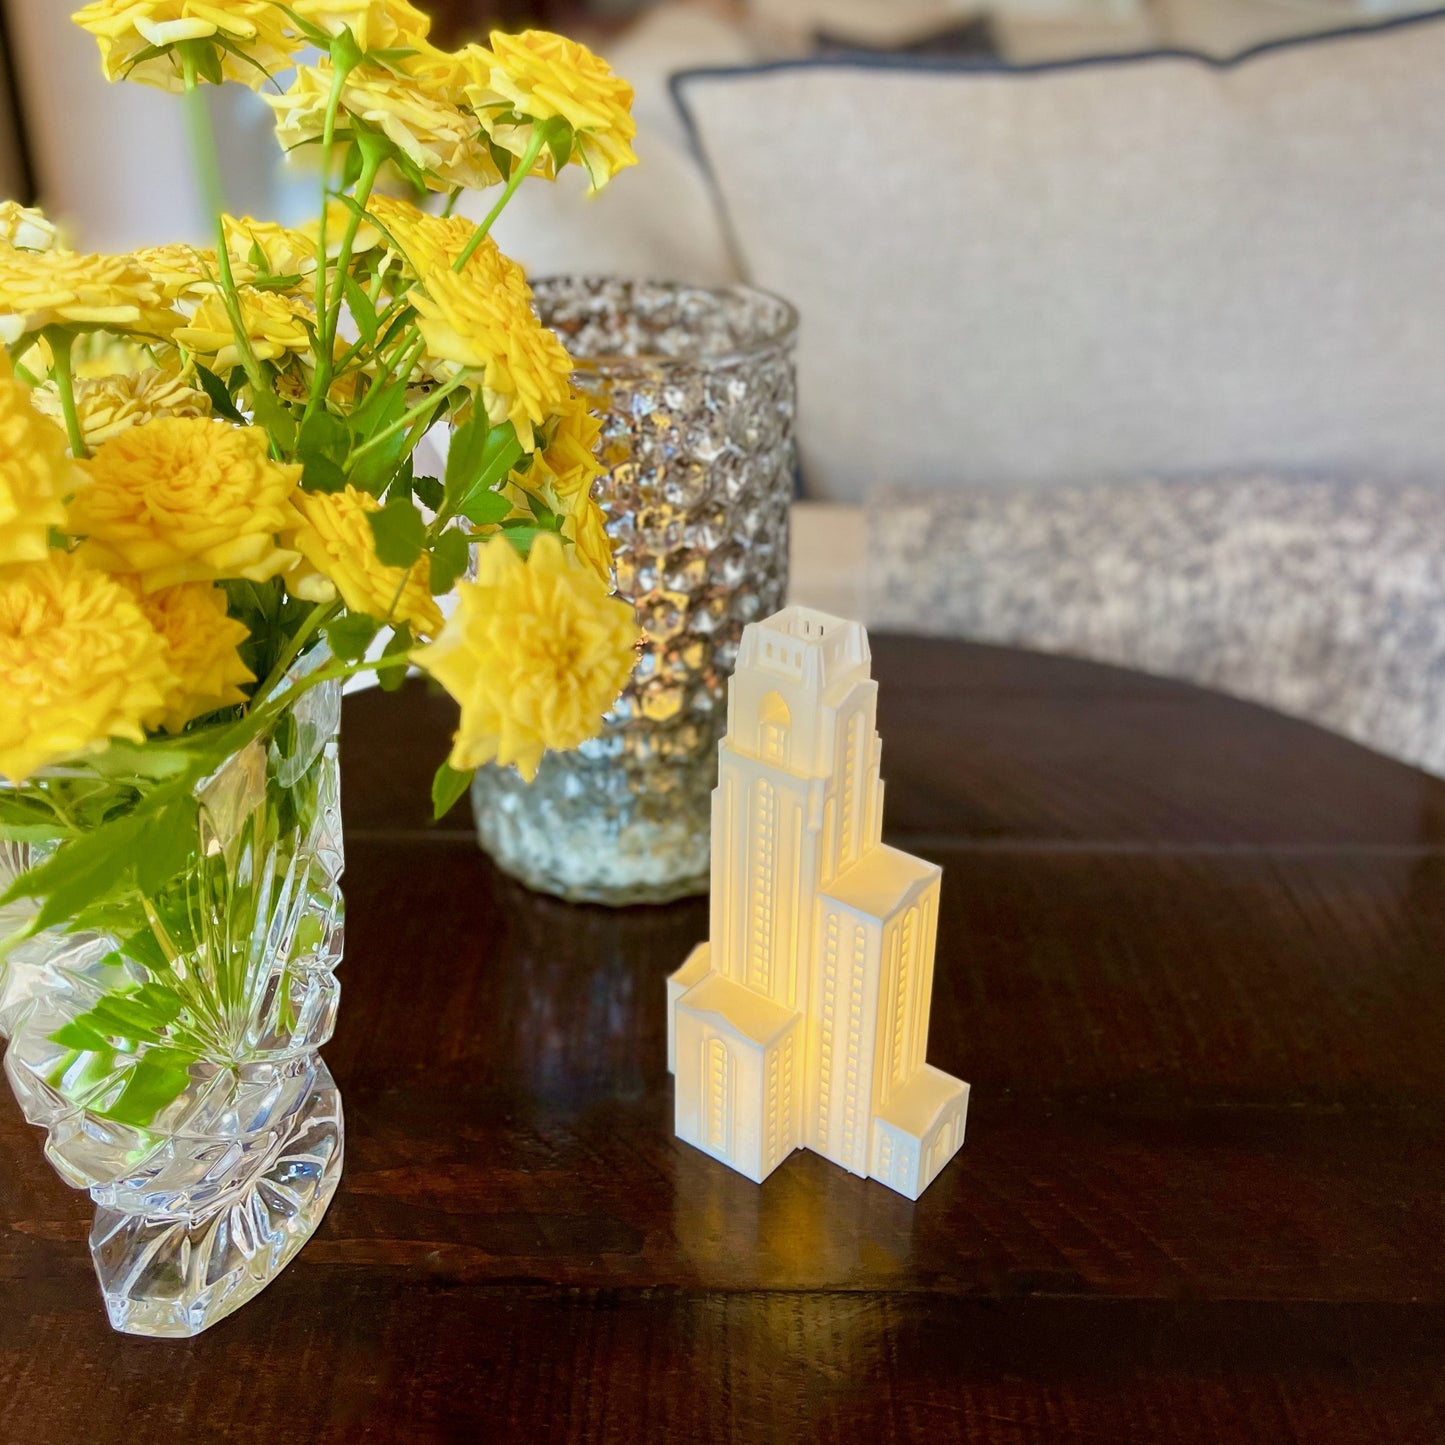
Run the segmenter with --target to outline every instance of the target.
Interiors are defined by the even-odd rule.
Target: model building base
[[[677,1136],[760,1183],[796,1148],[806,1148],[916,1200],[958,1150],[964,1138],[969,1086],[926,1063],[941,870],[882,843],[883,789],[868,641],[862,626],[807,609],[791,608],[745,630],[730,691],[728,733],[720,749],[719,783],[713,801],[711,936],[668,981],[668,1063],[676,1078],[675,1115]]]

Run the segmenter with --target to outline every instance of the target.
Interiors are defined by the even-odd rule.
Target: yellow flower
[[[271,461],[265,431],[215,420],[166,417],[125,431],[100,449],[90,465],[90,482],[77,493],[70,509],[70,531],[86,539],[81,554],[105,571],[138,574],[146,592],[185,582],[233,578],[264,582],[288,570],[298,558],[279,544],[277,535],[296,526],[295,499],[301,468]]]
[[[330,200],[327,210],[327,245],[328,259],[338,259],[348,222],[352,214],[348,206],[337,200]],[[382,237],[376,228],[363,222],[359,227],[352,248],[352,256],[361,256],[374,249],[381,243]],[[298,232],[310,245],[313,257],[317,251],[320,230],[318,220],[313,217],[302,224]]]
[[[222,223],[234,278],[239,285],[254,280],[260,275],[278,277],[315,275],[317,248],[314,240],[303,231],[245,217],[222,216]]]
[[[35,253],[0,243],[0,340],[8,345],[45,327],[101,328],[117,332],[165,338],[180,319],[167,305],[160,287],[133,257],[86,256],[68,252]]]
[[[410,201],[374,194],[368,202],[369,212],[388,233],[395,246],[388,243],[388,250],[395,252],[397,248],[410,273],[415,276],[426,270],[443,270],[451,266],[465,249],[476,229],[476,222],[457,216],[443,218],[425,212]]]
[[[591,191],[599,189],[619,171],[638,162],[631,145],[637,130],[631,115],[633,88],[614,74],[605,62],[579,43],[546,32],[529,30],[515,36],[493,31],[491,63],[487,79],[467,87],[468,98],[483,122],[503,104],[526,121],[565,120],[576,134],[575,156],[588,172]],[[534,127],[498,123],[490,127],[495,142],[520,157],[525,152]],[[546,148],[539,159],[548,162]]]
[[[306,323],[313,315],[304,302],[282,294],[244,286],[237,293],[247,336],[256,360],[282,363],[291,355],[309,352],[312,342]],[[223,296],[216,292],[203,298],[190,320],[173,332],[172,342],[199,357],[211,372],[224,376],[243,362]]]
[[[446,98],[431,93],[417,81],[380,66],[360,65],[350,72],[342,87],[336,136],[343,140],[361,126],[384,134],[415,167],[432,190],[448,190],[460,186],[478,190],[501,179],[474,117]],[[292,84],[283,95],[264,97],[277,116],[277,137],[286,151],[322,139],[333,75],[329,58],[314,65],[298,66]]]
[[[299,17],[335,37],[348,28],[362,51],[414,46],[428,35],[431,22],[429,17],[405,0],[291,0],[291,7]]]
[[[170,679],[162,641],[127,588],[63,551],[53,551],[43,560],[0,577],[0,775],[18,783],[46,765],[81,752],[98,750],[113,736],[143,742],[143,720],[163,706]]]
[[[599,504],[586,492],[576,495],[572,509],[563,521],[563,535],[574,543],[577,557],[600,579],[610,593],[614,586],[614,558],[612,544],[605,528],[605,518]]]
[[[477,581],[459,583],[459,608],[435,643],[412,654],[416,663],[435,677],[460,704],[461,718],[449,761],[463,772],[489,761],[515,765],[527,780],[533,779],[545,751],[573,749],[599,732],[604,714],[620,694],[636,662],[638,631],[631,606],[609,597],[604,583],[567,553],[557,538],[545,534],[536,539],[524,564],[508,540],[499,536],[479,549]]]
[[[205,392],[191,386],[180,372],[150,367],[140,372],[115,373],[98,378],[77,378],[75,385],[76,406],[87,448],[93,451],[132,427],[163,417],[209,417],[210,401]],[[64,422],[59,390],[52,381],[33,393],[35,408],[54,422]]]
[[[0,573],[13,564],[42,561],[48,554],[50,528],[63,528],[66,520],[65,499],[84,478],[67,454],[65,433],[33,409],[28,388],[14,378],[7,357],[0,349]]]
[[[0,201],[0,240],[21,249],[33,251],[49,251],[57,248],[57,228],[37,209],[24,207],[12,200]]]
[[[573,393],[562,410],[550,440],[538,458],[558,499],[565,502],[589,494],[593,482],[604,470],[595,452],[602,430],[601,421],[590,413],[586,399]]]
[[[460,275],[446,265],[426,265],[421,275],[422,288],[410,294],[432,369],[445,378],[470,372],[491,425],[511,421],[526,451],[534,448],[534,430],[562,408],[571,394],[571,360],[558,338],[536,318],[520,267],[502,255],[488,235]]]
[[[239,81],[259,90],[270,72],[287,67],[295,47],[284,10],[272,0],[94,0],[72,16],[73,22],[97,37],[107,80],[130,79],[177,93],[185,89],[183,64],[176,46],[191,41],[211,41],[225,79]]]
[[[369,515],[380,509],[380,503],[368,494],[349,486],[337,493],[299,493],[296,504],[304,520],[288,540],[312,571],[333,584],[350,611],[382,620],[408,625],[417,636],[433,637],[442,627],[442,615],[430,592],[430,560],[425,554],[409,569],[384,565],[377,556]],[[304,566],[287,583],[297,595],[323,600]]]
[[[189,722],[213,712],[248,700],[242,685],[256,679],[241,659],[237,649],[250,635],[246,625],[228,616],[226,592],[211,583],[185,583],[147,593],[134,581],[130,586],[146,619],[164,643],[168,677],[162,704],[144,718],[145,727],[179,733]]]
[[[167,243],[159,246],[143,248],[135,252],[132,258],[151,278],[166,302],[195,298],[215,291],[220,281],[220,270],[215,248],[197,248],[184,243]],[[239,284],[254,278],[248,274],[235,278]]]

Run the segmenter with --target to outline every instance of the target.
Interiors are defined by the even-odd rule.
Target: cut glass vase
[[[337,747],[340,684],[323,683],[306,692],[269,732],[233,754],[198,788],[195,832],[172,845],[181,868],[152,889],[88,898],[60,924],[25,937],[40,900],[0,907],[0,1035],[8,1039],[5,1069],[26,1119],[48,1131],[44,1153],[67,1184],[88,1190],[97,1207],[89,1245],[111,1323],[118,1331],[156,1337],[194,1336],[246,1303],[275,1278],[314,1232],[336,1189],[343,1161],[343,1121],[339,1092],[317,1050],[331,1037],[338,1004],[343,931],[342,850]],[[117,780],[102,754],[96,761],[52,769],[0,795],[0,891],[56,849],[14,822],[40,800],[63,806],[112,790],[142,798],[146,780]]]

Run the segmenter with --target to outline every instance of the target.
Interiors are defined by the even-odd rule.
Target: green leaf
[[[344,490],[347,484],[347,474],[336,462],[323,455],[308,457],[303,463],[301,485],[304,490],[317,493],[336,493]]]
[[[159,891],[183,871],[198,846],[198,804],[190,794],[182,794],[148,819],[137,842],[134,863],[136,885],[142,893],[151,894]]]
[[[494,491],[486,490],[474,494],[463,507],[461,514],[468,520],[479,526],[492,526],[502,523],[510,514],[512,507],[510,499]]]
[[[350,445],[350,433],[344,422],[329,411],[322,409],[306,419],[299,432],[297,443],[297,456],[302,459],[314,456],[323,456],[337,462],[345,461]]]
[[[445,761],[436,772],[432,787],[432,796],[434,812],[434,821],[441,821],[455,805],[468,791],[476,771],[460,772]]]
[[[231,395],[220,378],[203,366],[197,364],[195,369],[203,389],[209,398],[214,413],[238,424],[245,424],[245,418],[235,405]]]
[[[509,502],[493,493],[492,489],[507,476],[524,453],[511,423],[486,430],[485,418],[478,414],[454,432],[446,474],[446,510],[465,517],[478,525],[494,524],[504,518],[511,509]]]
[[[379,631],[379,625],[374,619],[358,614],[348,614],[332,622],[325,630],[329,646],[336,656],[345,661],[352,661],[363,657]]]
[[[485,413],[478,408],[471,418],[452,432],[445,471],[445,491],[447,496],[460,500],[483,465],[490,429]]]
[[[430,569],[430,590],[434,596],[444,595],[452,590],[458,578],[466,572],[470,558],[470,540],[464,532],[453,528],[444,531],[438,539],[432,551]]]
[[[370,347],[374,348],[379,328],[378,316],[374,304],[354,276],[348,274],[343,277],[343,291],[351,314],[362,340]]]
[[[541,535],[554,535],[549,530],[521,522],[515,525],[505,527],[502,533],[525,561],[528,557],[533,543]]]
[[[151,1124],[159,1113],[179,1096],[189,1084],[189,1067],[193,1060],[192,1056],[180,1050],[165,1048],[151,1048],[144,1053],[129,1074],[121,1094],[104,1114],[117,1122],[143,1128]]]
[[[66,1024],[49,1036],[50,1041],[80,1052],[102,1052],[110,1049],[109,1041],[101,1034],[76,1019]]]
[[[426,527],[419,512],[408,498],[398,497],[378,511],[370,513],[368,517],[376,544],[377,557],[386,566],[406,568],[412,566],[420,557],[426,538]]]
[[[400,690],[406,679],[407,669],[399,666],[378,671],[378,686],[385,692],[395,692]],[[383,658],[390,658],[411,650],[413,642],[408,629],[404,626],[394,632],[383,651]]]
[[[294,452],[297,436],[296,420],[290,409],[268,390],[257,390],[253,388],[252,404],[257,422],[264,427],[273,442],[286,454]]]
[[[61,847],[49,859],[17,877],[0,900],[0,905],[24,897],[44,899],[35,926],[43,928],[64,922],[94,900],[102,898],[123,885],[129,874],[133,853],[148,821],[144,815],[132,814],[113,821]]]
[[[445,496],[442,482],[438,478],[424,476],[413,478],[412,485],[413,494],[420,503],[435,514],[441,507]]]

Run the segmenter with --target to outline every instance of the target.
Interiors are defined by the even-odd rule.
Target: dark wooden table
[[[91,1208],[52,1174],[11,1099],[0,1100],[0,1438],[8,1442],[567,1440],[647,1441],[1438,1442],[1445,1440],[1445,784],[1294,721],[1199,691],[1085,664],[962,645],[876,637],[890,837],[947,867],[930,1058],[974,1084],[968,1144],[917,1205],[801,1153],[759,1188],[672,1139],[662,980],[707,929],[703,903],[614,914],[535,898],[498,875],[462,830],[427,826],[424,793],[451,719],[421,688],[349,700],[344,738],[350,924],[341,1027],[326,1054],[345,1094],[347,1171],[330,1215],[298,1261],[259,1300],[197,1341],[175,1345],[118,1338],[107,1330],[84,1244]]]

